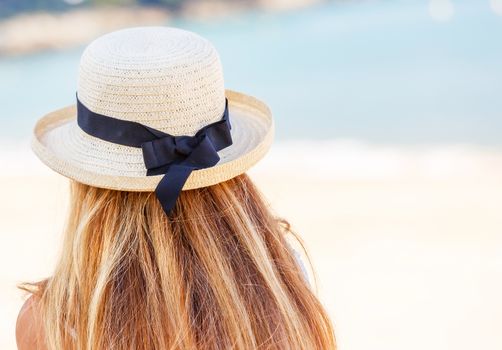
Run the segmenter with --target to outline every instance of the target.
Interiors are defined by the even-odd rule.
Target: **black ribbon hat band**
[[[126,146],[141,148],[147,176],[164,174],[155,190],[156,195],[167,215],[172,209],[185,183],[193,170],[211,167],[217,164],[220,158],[217,152],[232,144],[228,111],[228,101],[225,99],[225,109],[221,119],[200,129],[194,136],[173,136],[137,122],[118,119],[93,112],[80,102],[77,96],[77,122],[80,128],[88,134],[102,140]]]

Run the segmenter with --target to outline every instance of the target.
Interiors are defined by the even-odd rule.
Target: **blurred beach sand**
[[[502,153],[465,146],[427,148],[370,146],[348,142],[329,142],[325,144],[283,142],[275,145],[268,157],[249,172],[278,214],[288,219],[303,238],[317,271],[320,297],[332,316],[340,349],[361,350],[374,349],[438,349],[502,349],[502,278],[502,216],[500,212],[502,193]],[[31,159],[3,172],[1,184],[0,261],[2,268],[0,279],[0,349],[15,349],[14,329],[16,316],[23,301],[23,293],[15,289],[16,283],[41,279],[49,275],[57,255],[67,192],[67,180],[47,170],[24,150],[22,155]],[[18,157],[14,151],[1,159],[5,165]]]

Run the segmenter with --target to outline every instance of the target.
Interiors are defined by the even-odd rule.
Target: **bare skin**
[[[38,307],[38,302],[35,296],[31,296],[24,304],[19,313],[16,326],[16,338],[18,350],[45,350],[47,349],[44,343],[43,336],[43,326]]]

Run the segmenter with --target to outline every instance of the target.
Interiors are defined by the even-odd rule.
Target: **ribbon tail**
[[[155,194],[161,205],[165,213],[169,215],[170,211],[174,208],[177,198],[182,190],[184,185],[194,168],[175,164],[171,165],[166,173],[157,186],[155,190]]]

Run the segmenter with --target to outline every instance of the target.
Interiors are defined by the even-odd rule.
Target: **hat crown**
[[[192,32],[168,27],[141,27],[121,30],[107,34],[95,40],[85,49],[80,62],[77,97],[89,109],[94,112],[119,119],[135,121],[173,135],[193,135],[204,126],[221,119],[225,106],[225,93],[222,67],[217,51],[209,41]]]

